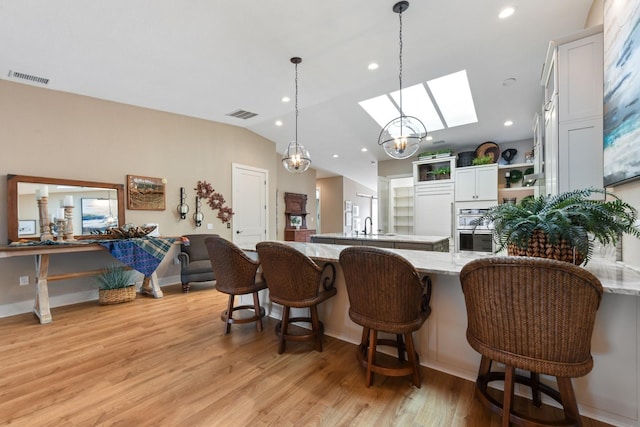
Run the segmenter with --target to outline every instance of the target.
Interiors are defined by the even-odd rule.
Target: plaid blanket
[[[112,256],[128,266],[138,271],[146,276],[151,276],[162,261],[174,242],[180,238],[165,237],[161,238],[155,237],[144,237],[142,238],[133,238],[122,240],[103,240],[96,242],[108,250]]]

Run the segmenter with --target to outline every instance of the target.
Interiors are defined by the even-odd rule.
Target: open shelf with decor
[[[455,164],[456,156],[448,156],[450,157],[432,158],[415,161],[413,163],[414,167],[413,168],[414,182],[416,185],[433,183],[440,183],[453,182],[453,175],[455,168]]]
[[[499,165],[498,184],[498,202],[502,203],[508,200],[518,202],[525,197],[534,195],[534,187],[535,181],[524,182],[524,175],[533,174],[533,163],[520,163],[515,164]]]

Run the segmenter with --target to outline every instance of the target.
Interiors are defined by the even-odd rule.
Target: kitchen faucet
[[[365,218],[364,225],[364,232],[363,230],[364,235],[367,235],[367,220],[369,221],[370,227],[372,229],[372,220],[371,216],[369,216]],[[371,230],[371,234],[372,234],[372,230]]]

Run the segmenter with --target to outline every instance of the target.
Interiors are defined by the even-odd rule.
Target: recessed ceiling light
[[[369,64],[368,67],[369,70],[375,70],[379,68],[379,65],[377,63],[373,62]]]
[[[509,120],[508,120],[504,122],[504,126],[508,127],[513,125],[513,121]]]
[[[333,154],[332,156],[333,158],[337,158],[340,156],[337,154]]]
[[[281,99],[283,100],[281,101],[286,103],[290,101],[290,98],[286,96],[285,96]]]
[[[426,138],[427,141],[432,141],[433,139],[434,138],[430,135],[429,134]]]
[[[278,119],[275,123],[276,126],[282,126],[283,124],[283,122],[279,120]]]
[[[367,152],[368,150],[368,149],[364,147],[360,150],[363,152]]]
[[[501,10],[498,16],[500,19],[504,19],[509,17],[514,14],[515,10],[513,7],[508,7],[502,10]]]

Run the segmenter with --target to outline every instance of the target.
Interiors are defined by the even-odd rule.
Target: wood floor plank
[[[273,332],[276,321],[266,317],[263,332],[257,332],[254,324],[232,325],[231,334],[224,336],[220,312],[226,308],[227,296],[210,287],[195,287],[185,295],[178,285],[163,288],[164,298],[139,297],[131,303],[103,307],[91,302],[53,309],[54,323],[40,326],[31,313],[0,319],[0,425],[28,426],[346,426],[394,425],[403,426],[499,426],[500,419],[486,410],[474,397],[474,383],[426,368],[421,368],[422,388],[412,387],[409,377],[392,378],[375,375],[374,386],[367,388],[364,383],[364,372],[355,359],[356,346],[326,336],[322,353],[316,352],[308,342],[288,342],[285,354],[277,355],[277,338]],[[585,426],[602,427],[606,424],[584,418]]]

